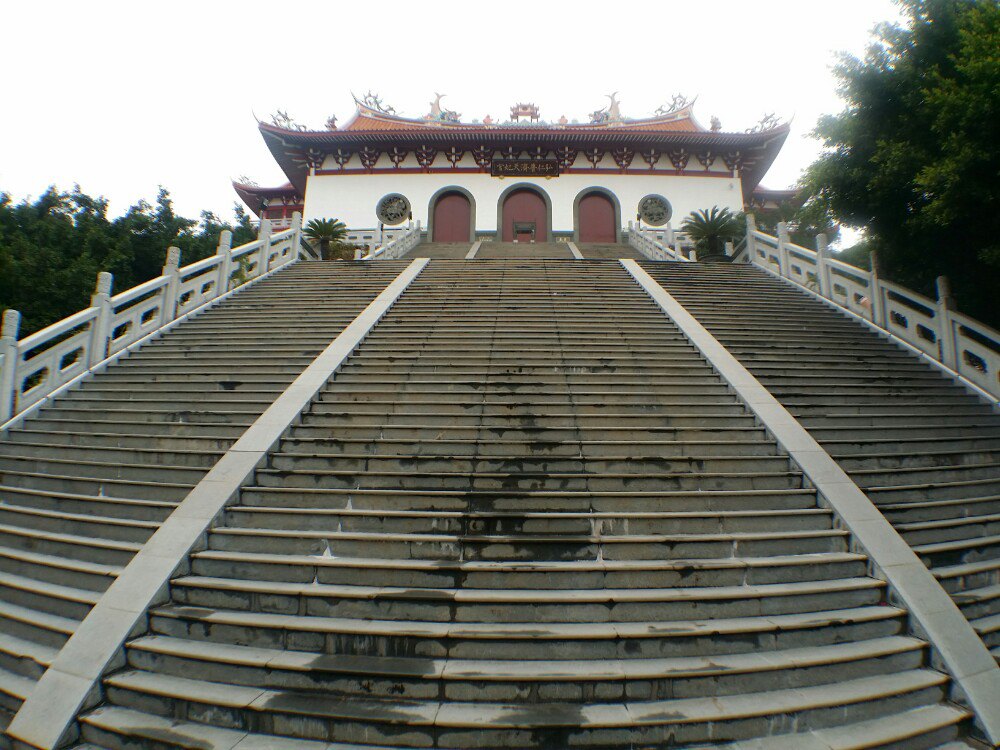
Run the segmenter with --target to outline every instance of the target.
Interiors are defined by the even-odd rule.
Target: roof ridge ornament
[[[435,92],[435,100],[430,103],[431,109],[430,113],[424,117],[425,120],[442,122],[459,123],[461,115],[455,111],[442,108],[441,101],[445,95]]]
[[[590,113],[590,122],[593,124],[609,124],[622,122],[625,118],[621,115],[620,108],[620,103],[617,97],[618,93],[617,91],[607,95],[610,101],[608,106],[603,109]]]
[[[746,129],[745,132],[749,134],[769,131],[778,128],[782,123],[780,118],[774,113],[766,113],[753,127]]]
[[[382,98],[370,90],[360,99],[352,93],[355,103],[360,107],[387,115],[397,115],[396,111],[393,107],[383,103]]]
[[[538,122],[540,118],[540,111],[538,106],[533,103],[527,103],[519,102],[510,108],[510,118],[511,122],[517,122],[522,118],[527,118],[531,122]]]
[[[669,103],[660,106],[654,111],[654,115],[660,116],[673,114],[691,106],[695,100],[689,99],[686,95],[679,93],[673,94]]]
[[[301,132],[305,132],[309,130],[307,126],[297,123],[289,116],[287,112],[279,109],[271,115],[271,124],[276,127],[288,130],[292,130]]]

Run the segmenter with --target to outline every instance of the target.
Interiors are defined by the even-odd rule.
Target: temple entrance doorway
[[[519,188],[511,192],[504,198],[501,211],[502,219],[501,235],[504,242],[547,242],[549,233],[547,206],[541,194],[529,188]]]
[[[588,193],[580,199],[578,206],[578,241],[582,243],[617,243],[615,207],[610,198],[604,193],[595,191]]]
[[[440,195],[435,202],[433,210],[432,242],[473,242],[473,221],[471,204],[469,199],[464,193],[457,191],[449,191]]]

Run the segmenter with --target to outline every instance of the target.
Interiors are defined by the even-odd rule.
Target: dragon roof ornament
[[[778,127],[782,124],[780,118],[775,115],[775,113],[766,113],[753,127],[746,129],[745,132],[749,134],[769,131]]]
[[[355,102],[359,107],[390,115],[397,115],[396,110],[391,106],[386,104],[382,101],[381,97],[370,90],[360,99],[352,93],[352,96]]]
[[[282,129],[303,132],[309,131],[308,127],[295,122],[288,114],[287,112],[279,109],[271,115],[271,124]]]
[[[695,100],[686,98],[688,97],[680,93],[673,94],[669,103],[660,106],[654,111],[654,115],[659,116],[672,114],[680,111],[693,105]]]

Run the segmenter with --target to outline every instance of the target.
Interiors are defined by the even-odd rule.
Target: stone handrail
[[[646,257],[652,260],[680,261],[684,262],[695,261],[697,257],[694,249],[690,251],[690,257],[685,257],[679,250],[678,245],[671,241],[675,239],[673,230],[668,225],[666,230],[661,233],[645,229],[628,221],[628,237],[629,245]],[[662,241],[657,235],[662,234]]]
[[[403,257],[421,242],[422,237],[420,221],[418,220],[407,228],[403,233],[399,234],[391,241],[377,248],[367,255],[360,259],[364,261],[379,260],[395,260]]]
[[[932,299],[880,278],[876,270],[867,271],[828,257],[826,235],[817,236],[817,250],[811,250],[790,242],[785,224],[779,224],[777,237],[760,232],[750,215],[747,230],[747,245],[750,262],[792,283],[809,290],[835,305],[856,315],[915,349],[978,388],[996,402],[1000,399],[1000,332],[955,311],[946,277],[937,280],[937,299]]]
[[[18,341],[20,314],[13,309],[5,312],[0,333],[0,430],[10,420],[41,404],[55,393],[93,370],[104,361],[119,354],[176,321],[219,299],[233,289],[256,280],[300,257],[301,217],[297,212],[289,229],[272,235],[269,220],[262,220],[257,240],[231,249],[231,232],[223,230],[215,255],[180,268],[180,250],[174,247],[169,248],[162,275],[116,295],[111,296],[112,274],[101,272],[89,307]]]

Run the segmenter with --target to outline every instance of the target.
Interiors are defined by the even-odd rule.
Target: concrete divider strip
[[[570,251],[574,259],[583,259],[584,257],[574,242],[571,241],[567,243]]]
[[[243,434],[199,482],[118,576],[66,643],[11,722],[7,733],[20,746],[47,750],[60,747],[76,739],[76,716],[100,701],[102,675],[124,664],[124,644],[129,637],[145,632],[147,609],[167,599],[170,581],[188,559],[189,553],[205,541],[212,523],[276,445],[286,431],[426,265],[429,259],[415,259],[337,336]]]
[[[467,253],[465,257],[466,260],[474,259],[480,248],[482,241],[475,241],[472,245]]]
[[[795,462],[870,559],[875,574],[888,583],[891,595],[911,614],[916,632],[931,644],[934,665],[950,674],[956,685],[952,698],[970,708],[976,715],[976,726],[994,746],[1000,743],[1000,668],[983,642],[946,591],[869,498],[798,421],[712,334],[633,260],[620,260],[621,264],[724,379]]]

